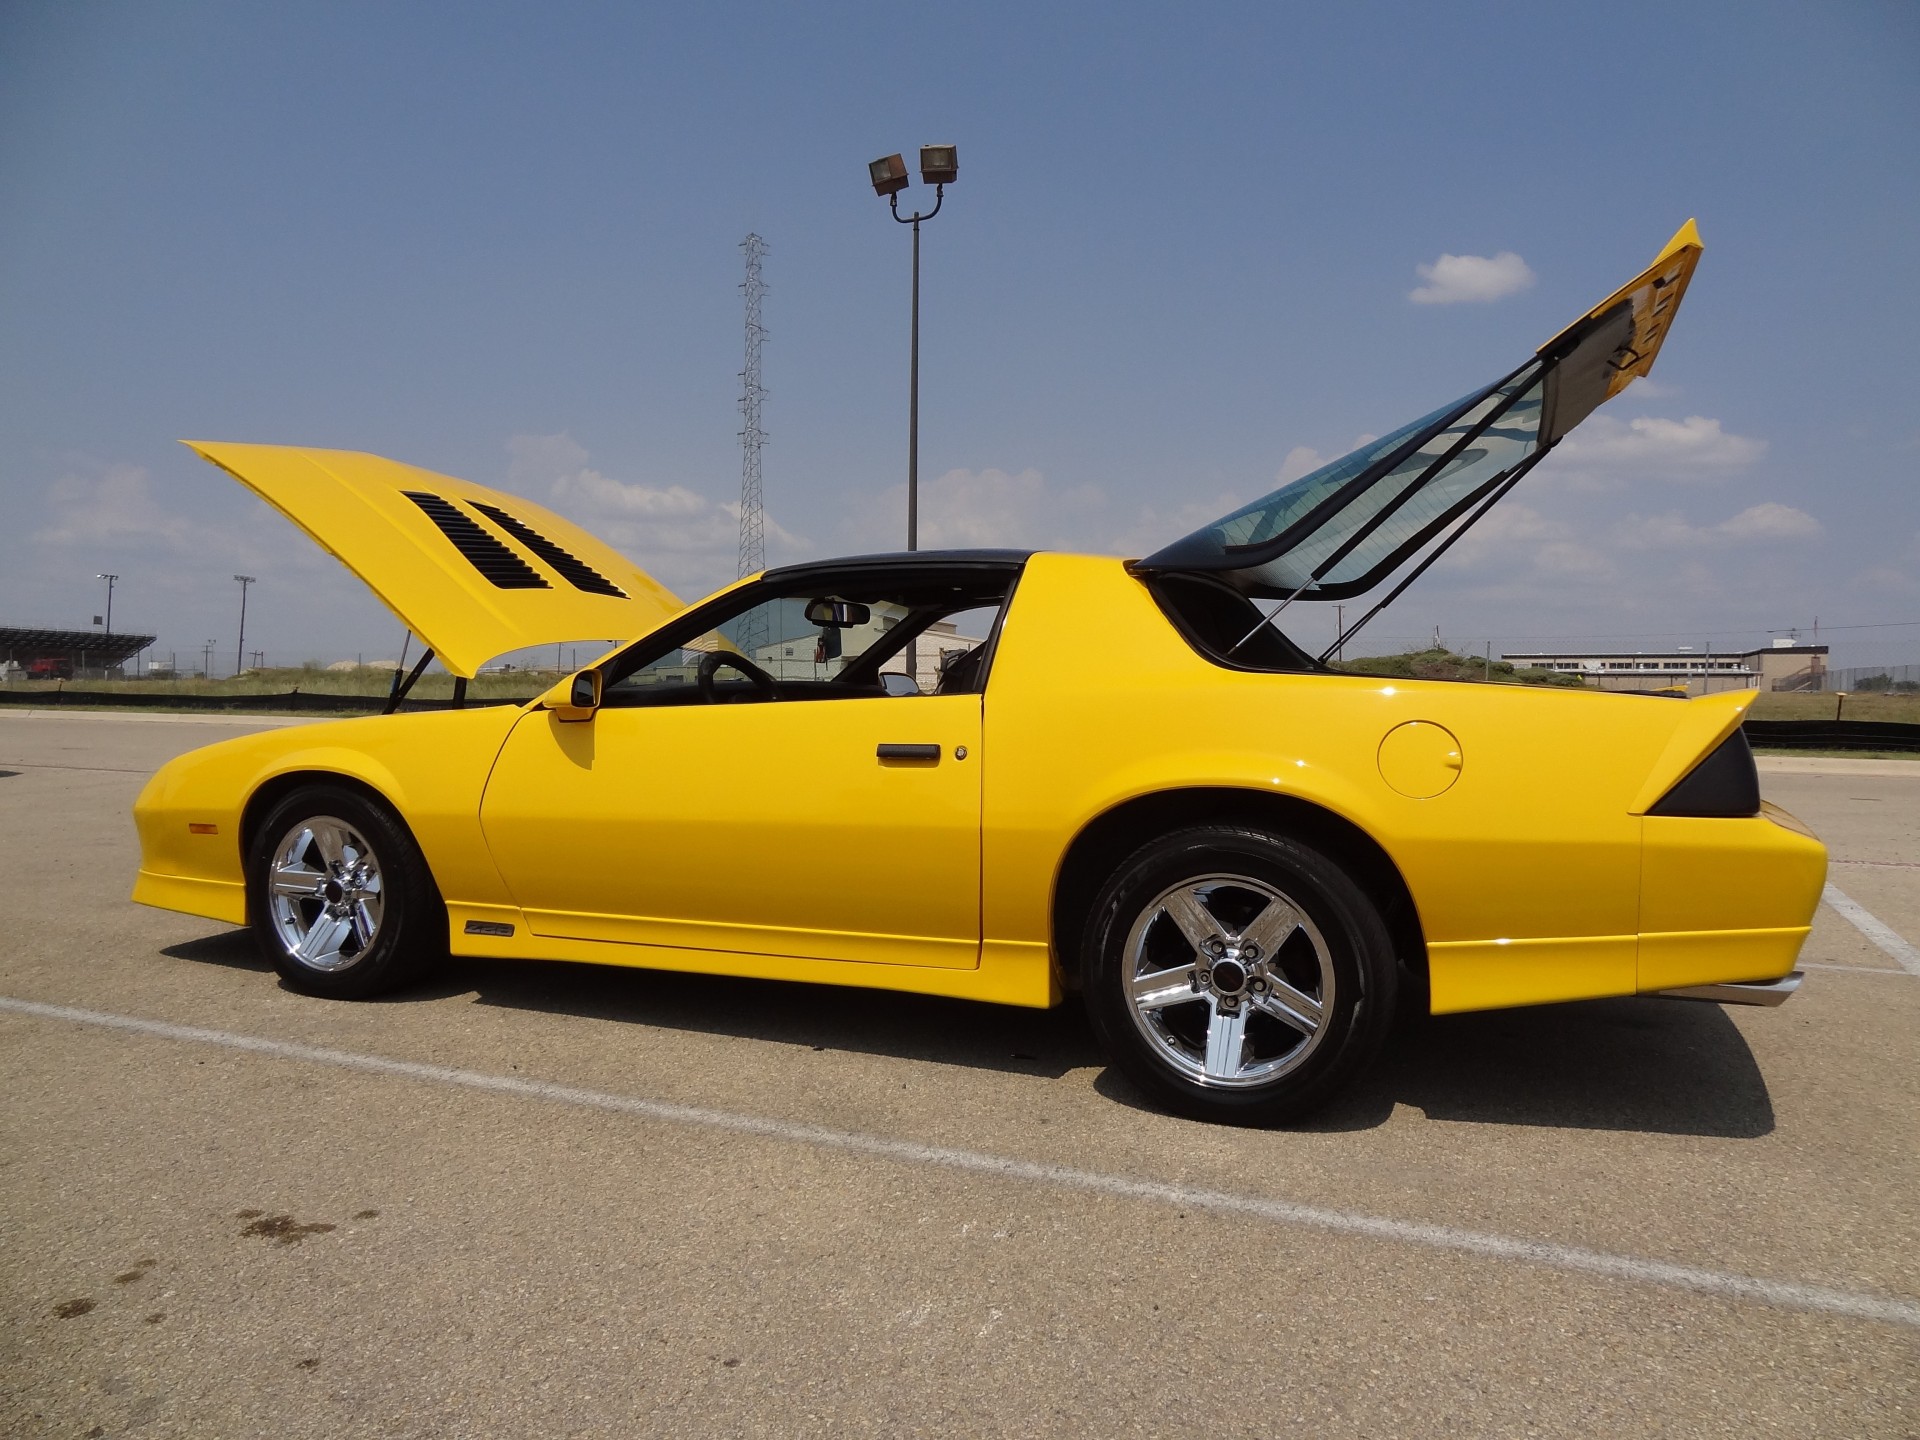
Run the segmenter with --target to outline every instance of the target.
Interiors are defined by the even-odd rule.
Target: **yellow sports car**
[[[364,579],[457,678],[456,708],[288,728],[211,745],[164,766],[134,807],[143,853],[134,899],[251,927],[289,985],[318,996],[361,997],[394,987],[442,955],[569,960],[887,988],[1048,1007],[1079,990],[1112,1062],[1169,1107],[1211,1119],[1263,1124],[1303,1114],[1352,1079],[1378,1050],[1402,996],[1439,1013],[1648,992],[1779,1003],[1825,881],[1824,847],[1788,814],[1762,802],[1740,724],[1751,693],[1689,699],[1372,677],[1333,670],[1285,634],[1287,604],[1401,590],[1585,416],[1651,367],[1701,250],[1690,222],[1646,271],[1501,378],[1142,560],[1006,550],[885,555],[770,569],[686,608],[613,549],[527,500],[363,454],[219,443],[193,447],[274,504]],[[526,706],[458,708],[465,677],[507,650],[587,636],[634,636]]]

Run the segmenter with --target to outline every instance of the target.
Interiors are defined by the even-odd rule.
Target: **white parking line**
[[[1822,900],[1862,933],[1870,941],[1896,961],[1907,972],[1920,976],[1920,953],[1902,937],[1829,882],[1823,891]]]
[[[1783,1307],[1920,1328],[1920,1302],[1791,1281],[1768,1279],[1460,1228],[1324,1208],[1270,1198],[1193,1188],[1002,1156],[525,1079],[400,1060],[134,1017],[0,996],[0,1010],[366,1072],[607,1111],[999,1178],[1224,1214],[1247,1216],[1290,1226],[1366,1237]]]

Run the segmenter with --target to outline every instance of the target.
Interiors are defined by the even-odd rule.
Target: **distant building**
[[[1589,685],[1603,690],[1631,691],[1685,688],[1691,695],[1749,688],[1780,691],[1823,689],[1827,668],[1828,645],[1797,645],[1790,640],[1777,640],[1767,647],[1739,652],[1702,652],[1684,649],[1665,652],[1560,652],[1506,653],[1500,658],[1515,665],[1578,675]]]

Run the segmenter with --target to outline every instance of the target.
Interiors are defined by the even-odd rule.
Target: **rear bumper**
[[[1727,982],[1675,988],[1651,993],[1658,997],[1687,999],[1723,1003],[1777,1007],[1795,994],[1803,981],[1804,972],[1795,970],[1785,976],[1776,979],[1745,982]]]

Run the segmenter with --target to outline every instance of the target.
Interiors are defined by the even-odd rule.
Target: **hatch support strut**
[[[1344,630],[1317,658],[1323,664],[1379,613],[1396,599],[1516,485],[1525,474],[1555,447],[1549,445],[1537,450],[1513,470],[1509,476],[1495,487],[1477,507],[1377,604],[1351,626]]]
[[[428,647],[402,681],[400,670],[396,666],[391,693],[382,714],[394,714],[434,656],[434,651]]]
[[[1455,441],[1331,553],[1274,610],[1227,651],[1230,657],[1318,582],[1456,458],[1468,444],[1498,423],[1530,390],[1533,377],[1526,376],[1526,366],[1499,384],[1512,387],[1506,397],[1478,422],[1465,429]],[[1359,499],[1397,470],[1398,466],[1387,469],[1342,504]],[[1416,438],[1421,444],[1447,430],[1429,431]],[[1465,413],[1457,413],[1450,423],[1457,424]],[[1499,393],[1497,387],[1486,394]]]

